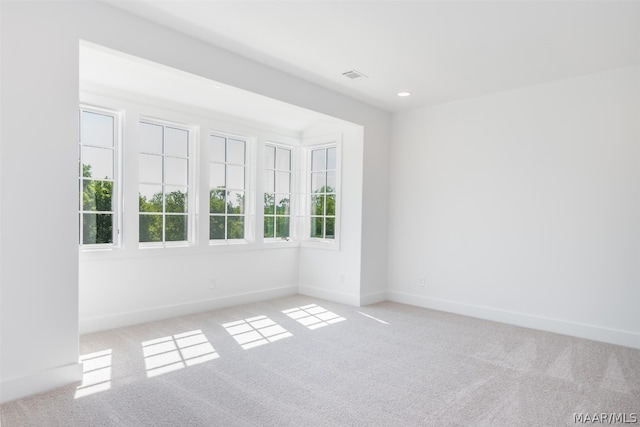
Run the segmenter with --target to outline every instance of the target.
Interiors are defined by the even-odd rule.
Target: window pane
[[[312,173],[312,192],[315,193],[323,192],[325,191],[326,181],[326,172],[314,172],[316,173]]]
[[[211,135],[209,139],[209,161],[224,162],[226,161],[225,150],[226,138],[213,135]]]
[[[287,237],[289,237],[290,233],[289,232],[289,217],[276,217],[276,237],[282,238]]]
[[[146,214],[139,214],[139,242],[162,242],[162,215]]]
[[[329,194],[327,195],[326,196],[326,215],[335,216],[335,198],[336,198],[335,194]]]
[[[244,189],[244,178],[245,168],[241,166],[235,166],[227,165],[227,188],[232,189]]]
[[[289,193],[290,191],[290,178],[291,174],[287,172],[277,172],[276,181],[276,192],[281,193]]]
[[[326,149],[312,150],[312,171],[325,170],[326,168]]]
[[[228,226],[227,239],[244,239],[244,216],[228,216],[227,221]]]
[[[331,172],[327,172],[326,192],[335,192],[336,190],[336,172],[334,171],[329,171]]]
[[[337,150],[334,146],[333,148],[328,148],[327,151],[327,169],[330,170],[335,170],[336,168],[336,154]]]
[[[141,184],[139,187],[139,212],[162,212],[163,208],[163,201],[162,186],[158,185],[148,185]]]
[[[165,186],[165,212],[178,213],[186,213],[188,205],[187,202],[187,188],[183,187],[175,188],[177,187]]]
[[[146,154],[139,154],[139,182],[162,183],[162,160],[163,160],[162,156]]]
[[[271,193],[275,192],[275,172],[273,171],[265,171],[264,175],[265,179],[264,186],[264,191],[267,192]]]
[[[164,182],[168,184],[181,185],[187,186],[188,182],[188,160],[168,157],[165,157],[165,173]]]
[[[328,239],[334,239],[335,237],[335,218],[333,217],[327,217],[326,220],[326,234],[325,238]]]
[[[277,161],[277,170],[290,171],[291,169],[291,151],[287,149],[278,148],[276,157]]]
[[[290,200],[289,195],[276,195],[275,202],[276,214],[279,215],[289,215],[290,211]]]
[[[113,179],[113,150],[110,149],[90,147],[82,146],[82,153],[83,176],[88,177],[92,177],[98,179]]]
[[[323,218],[321,217],[312,217],[311,220],[311,231],[310,236],[313,238],[322,238],[324,237],[323,222]]]
[[[225,214],[225,199],[226,191],[223,189],[210,189],[210,213],[214,213]]]
[[[275,212],[275,195],[272,193],[265,193],[264,196],[264,214],[267,215],[271,214],[272,216]]]
[[[184,158],[188,157],[188,137],[189,133],[187,130],[167,127],[165,129],[165,154],[169,156],[175,156]]]
[[[83,235],[82,244],[98,244],[113,243],[113,214],[83,214],[82,218]]]
[[[138,143],[140,152],[149,153],[162,154],[163,150],[163,127],[159,125],[141,122],[139,126],[139,131],[138,135],[139,139]]]
[[[274,217],[265,217],[264,220],[264,237],[267,238],[272,238],[275,236],[274,221]]]
[[[311,214],[314,215],[324,215],[324,206],[325,196],[323,195],[315,195],[317,196],[312,196],[311,201],[312,204],[311,209]]]
[[[86,211],[112,211],[112,197],[113,181],[82,180],[82,209]]]
[[[210,225],[209,229],[210,233],[210,240],[225,239],[225,216],[210,216]]]
[[[225,164],[210,163],[210,188],[225,188]]]
[[[114,118],[110,116],[92,112],[82,111],[81,116],[81,144],[106,147],[114,147]]]
[[[244,214],[244,192],[239,192],[231,191],[227,193],[227,213],[232,214]]]
[[[272,146],[265,146],[265,161],[264,168],[269,169],[274,169],[275,167],[275,158],[276,148]]]
[[[165,221],[165,241],[184,241],[188,240],[187,235],[187,215],[167,215]]]
[[[245,142],[243,141],[232,139],[227,139],[227,157],[226,161],[229,163],[238,164],[244,165],[245,161]]]

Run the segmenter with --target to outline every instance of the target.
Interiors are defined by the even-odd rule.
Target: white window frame
[[[342,179],[341,174],[342,166],[342,136],[337,134],[306,140],[303,143],[303,148],[304,166],[302,179],[300,181],[303,186],[302,196],[298,204],[299,208],[299,212],[303,212],[301,229],[302,233],[301,243],[303,246],[329,249],[339,250],[340,246],[341,224],[341,195]],[[311,237],[311,218],[317,216],[312,214],[312,205],[311,201],[312,193],[312,184],[311,180],[312,166],[312,151],[326,148],[336,148],[336,185],[334,239],[325,238]]]
[[[261,231],[261,235],[265,243],[280,243],[296,241],[297,237],[296,229],[297,229],[296,219],[298,216],[296,211],[298,206],[296,194],[299,185],[298,180],[299,176],[296,172],[297,167],[298,147],[288,144],[268,140],[263,143],[263,153],[259,171],[263,180],[263,186],[262,197],[260,200],[260,204],[262,212]],[[284,149],[290,151],[290,168],[288,171],[290,175],[289,202],[289,236],[285,238],[281,237],[265,237],[264,232],[265,220],[267,216],[274,218],[274,227],[277,227],[275,219],[278,215],[275,214],[269,215],[264,214],[264,195],[267,194],[266,189],[265,171],[270,170],[275,172],[277,178],[277,171],[283,172],[284,170],[275,169],[266,168],[264,163],[267,147],[274,147],[277,154],[277,149]],[[274,187],[274,194],[278,194]]]
[[[163,137],[165,127],[188,131],[187,154],[187,211],[185,214],[187,218],[187,239],[179,241],[166,241],[164,225],[168,213],[164,211],[165,201],[163,196],[163,211],[151,215],[161,215],[163,219],[163,240],[159,242],[141,242],[139,237],[140,231],[138,227],[138,235],[136,239],[140,248],[162,248],[175,247],[194,246],[197,234],[196,207],[197,207],[198,191],[196,180],[197,150],[195,141],[198,141],[198,130],[197,126],[178,122],[162,118],[140,115],[137,124],[138,128],[141,123],[163,126]],[[139,195],[139,185],[144,184],[150,184],[161,185],[164,197],[166,183],[164,180],[164,160],[167,156],[163,147],[163,183],[147,183],[141,182],[139,176],[137,180],[138,190]],[[139,205],[136,205],[136,209],[139,227],[141,214]],[[138,145],[137,154],[144,154]],[[136,158],[138,165],[139,171],[139,160]],[[169,216],[178,216],[169,214]]]
[[[122,241],[121,237],[122,221],[122,185],[121,172],[122,168],[121,147],[123,136],[123,112],[99,106],[81,103],[78,110],[78,158],[79,166],[78,181],[79,185],[78,189],[79,203],[79,248],[83,251],[111,249],[121,247]],[[113,118],[113,132],[114,136],[113,155],[112,154],[113,162],[112,209],[110,212],[113,217],[112,222],[112,243],[101,243],[83,244],[83,215],[86,213],[98,212],[96,211],[86,211],[83,209],[82,188],[82,184],[84,180],[82,173],[82,147],[87,145],[83,144],[82,137],[82,111],[108,116]]]
[[[253,243],[255,240],[255,231],[256,227],[255,220],[255,178],[256,168],[254,151],[256,143],[255,138],[247,135],[225,131],[217,129],[211,129],[208,133],[205,153],[207,166],[206,171],[207,181],[207,208],[206,212],[207,218],[207,238],[210,246],[215,246]],[[226,156],[224,162],[215,161],[211,159],[210,146],[209,142],[212,137],[218,137],[243,141],[245,143],[244,174],[244,210],[243,214],[244,234],[243,238],[231,239],[227,237],[228,228],[227,225],[228,217],[238,215],[229,215],[226,211],[226,201],[224,214],[210,212],[211,170],[211,164],[225,164],[225,181],[228,166],[241,166],[238,164],[228,162]],[[221,239],[211,239],[211,217],[225,217],[225,237]],[[228,191],[226,187],[224,191]]]

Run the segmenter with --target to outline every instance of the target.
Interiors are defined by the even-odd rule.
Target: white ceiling
[[[228,120],[240,119],[242,123],[251,122],[260,127],[283,129],[299,133],[322,120],[336,122],[337,120],[321,114],[217,82],[189,73],[86,42],[81,42],[79,50],[79,76],[83,89],[95,93],[96,87],[132,94],[137,94],[192,108],[217,112]],[[170,85],[165,84],[170,81]]]
[[[397,1],[319,1],[309,0],[287,1],[218,1],[106,0],[110,4],[135,14],[389,111],[397,111],[536,84],[640,63],[640,1],[576,1],[572,0],[550,1]],[[342,73],[355,68],[369,77],[353,80],[343,77]],[[412,97],[398,98],[398,91],[411,91]]]

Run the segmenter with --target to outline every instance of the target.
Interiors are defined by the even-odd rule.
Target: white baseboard
[[[298,286],[298,292],[299,294],[327,300],[353,306],[360,306],[360,296],[356,295],[350,294],[334,291],[313,287],[307,286]]]
[[[378,292],[364,295],[360,295],[360,307],[365,306],[385,301],[387,300],[387,292],[385,291]]]
[[[399,292],[387,291],[387,300],[395,302],[448,312],[535,329],[567,335],[629,347],[640,349],[640,334],[635,332],[612,329],[603,327],[520,313],[497,309],[489,307],[475,305]]]
[[[233,295],[198,301],[131,312],[122,313],[101,317],[81,319],[79,325],[80,334],[84,334],[94,332],[170,318],[239,305],[298,294],[297,285]]]
[[[0,383],[0,404],[31,395],[43,392],[77,382],[82,381],[83,371],[81,363],[74,363],[54,368],[21,377],[4,380]]]

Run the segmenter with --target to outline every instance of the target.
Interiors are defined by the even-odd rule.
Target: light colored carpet
[[[357,308],[302,296],[296,296],[81,336],[81,350],[85,360],[85,382],[5,404],[1,408],[1,427],[46,426],[437,426],[458,425],[501,426],[552,426],[575,425],[574,413],[617,413],[629,417],[640,412],[640,350],[600,343],[388,302]]]

